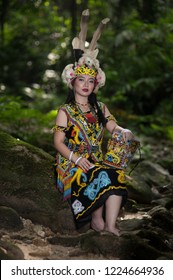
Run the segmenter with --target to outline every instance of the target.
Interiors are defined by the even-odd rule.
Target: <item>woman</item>
[[[131,139],[133,135],[130,130],[118,126],[115,119],[110,113],[105,104],[97,101],[96,95],[97,89],[105,84],[105,77],[104,73],[99,66],[99,62],[96,58],[97,53],[91,41],[92,48],[86,50],[81,47],[81,36],[75,39],[73,46],[76,56],[76,63],[66,66],[62,74],[63,80],[71,89],[66,101],[64,105],[60,107],[56,119],[56,124],[54,128],[54,144],[57,151],[57,185],[60,191],[63,192],[64,200],[69,199],[77,228],[79,228],[89,221],[93,230],[98,231],[104,230],[119,236],[119,231],[116,225],[116,220],[120,209],[124,204],[127,198],[127,190],[125,184],[124,172],[119,169],[115,169],[103,164],[103,155],[101,147],[105,127],[111,134],[121,131],[125,140]],[[84,11],[82,16],[85,17],[81,22],[86,21],[86,17],[88,16],[88,12]]]

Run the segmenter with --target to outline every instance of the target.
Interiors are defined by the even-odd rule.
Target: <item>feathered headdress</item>
[[[79,36],[74,38],[72,42],[72,46],[74,51],[75,62],[76,63],[67,65],[64,69],[62,75],[63,82],[66,83],[72,90],[72,81],[79,75],[86,74],[96,78],[96,86],[94,90],[96,94],[97,90],[105,84],[105,76],[104,72],[100,68],[98,59],[96,58],[99,52],[97,48],[96,47],[97,42],[100,37],[102,31],[105,26],[109,20],[109,18],[106,18],[102,20],[93,35],[93,37],[87,49],[85,48],[85,44],[87,33],[89,14],[89,10],[87,9],[82,12],[81,20],[80,25],[80,31]]]

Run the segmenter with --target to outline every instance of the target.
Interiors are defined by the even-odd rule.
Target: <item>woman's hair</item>
[[[98,120],[101,125],[101,122],[104,127],[106,124],[106,119],[102,111],[99,106],[97,101],[96,94],[92,92],[89,96],[88,99],[89,103],[95,111],[96,113],[97,111]],[[75,100],[74,91],[70,89],[69,88],[69,93],[65,102],[67,104],[71,103],[74,104],[75,104]]]

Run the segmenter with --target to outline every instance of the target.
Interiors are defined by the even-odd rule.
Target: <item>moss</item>
[[[32,218],[33,221],[38,222],[42,222],[46,225],[50,225],[51,228],[58,225],[57,213],[61,209],[63,204],[61,196],[55,187],[54,164],[54,158],[42,150],[22,141],[18,140],[3,132],[0,132],[0,136],[2,140],[0,146],[0,155],[1,159],[0,166],[1,173],[0,174],[0,189],[1,195],[0,200],[0,204],[6,206],[14,208],[21,215],[26,218]]]
[[[23,228],[23,225],[21,220],[18,214],[14,209],[7,207],[0,206],[0,227],[3,228],[17,230],[19,230]]]
[[[136,200],[137,202],[144,203],[150,203],[152,199],[152,192],[150,188],[145,182],[140,179],[140,176],[134,176],[134,178],[127,182],[128,194],[129,192],[129,198]]]
[[[15,245],[12,243],[11,242],[3,241],[0,240],[0,259],[3,260],[24,260],[24,255],[22,251]]]

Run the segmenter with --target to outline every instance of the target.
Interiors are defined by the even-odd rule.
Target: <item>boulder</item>
[[[152,217],[153,224],[154,226],[158,226],[163,229],[167,231],[168,232],[172,233],[173,231],[173,215],[164,207],[160,205],[156,206],[147,213]]]
[[[172,179],[173,179],[168,170],[165,169],[157,163],[153,163],[152,161],[143,159],[145,160],[140,162],[136,169],[135,168],[131,176],[132,177],[127,176],[127,183],[129,194],[129,198],[136,200],[140,203],[151,203],[152,200],[162,198],[162,194],[169,185],[169,193],[173,193]]]
[[[0,166],[0,205],[14,209],[18,214],[20,216],[26,219],[29,219],[36,223],[42,224],[49,227],[55,231],[59,231],[61,228],[63,211],[70,213],[70,209],[67,203],[62,203],[62,196],[56,188],[55,186],[54,159],[52,156],[40,149],[13,137],[3,132],[0,132],[0,159],[1,157]],[[61,218],[59,212],[61,209]],[[66,228],[68,229],[68,223]]]
[[[6,241],[4,241],[0,240],[0,259],[3,260],[24,260],[24,255],[22,251],[22,249],[21,251],[19,247],[14,244],[10,242]]]
[[[23,224],[21,219],[17,212],[13,209],[8,207],[2,206],[0,206],[0,228],[10,229],[15,230],[19,230],[23,228]]]
[[[11,215],[15,216],[20,225],[20,217],[31,220],[34,224],[40,224],[51,229],[53,231],[61,234],[76,233],[76,231],[71,210],[67,202],[63,202],[62,196],[56,188],[56,181],[54,165],[54,158],[43,150],[15,138],[3,132],[0,132],[0,137],[1,141],[0,146],[0,155],[1,159],[0,166],[1,173],[0,174],[0,207],[7,207],[3,227],[6,227],[5,220],[8,217],[7,212],[11,209]],[[132,205],[131,204],[132,211],[138,211],[134,203],[152,205],[152,200],[154,205],[156,205],[158,200],[165,197],[168,197],[172,192],[171,188],[167,188],[164,192],[162,186],[167,186],[172,183],[168,172],[158,165],[144,159],[133,172],[131,177],[127,177],[128,179],[129,199],[131,199]],[[166,223],[161,223],[168,228],[169,222],[162,213],[159,217],[155,215],[158,220],[164,218]],[[163,198],[160,202],[165,203],[168,209],[171,211],[172,201],[169,200],[167,204]],[[138,221],[129,226],[136,226],[142,222]],[[153,191],[153,184],[156,188],[155,194]],[[86,231],[88,228],[88,224],[85,229]],[[172,221],[171,224],[170,229],[172,229]],[[126,210],[128,210],[128,202]],[[156,190],[158,193],[156,196]]]

